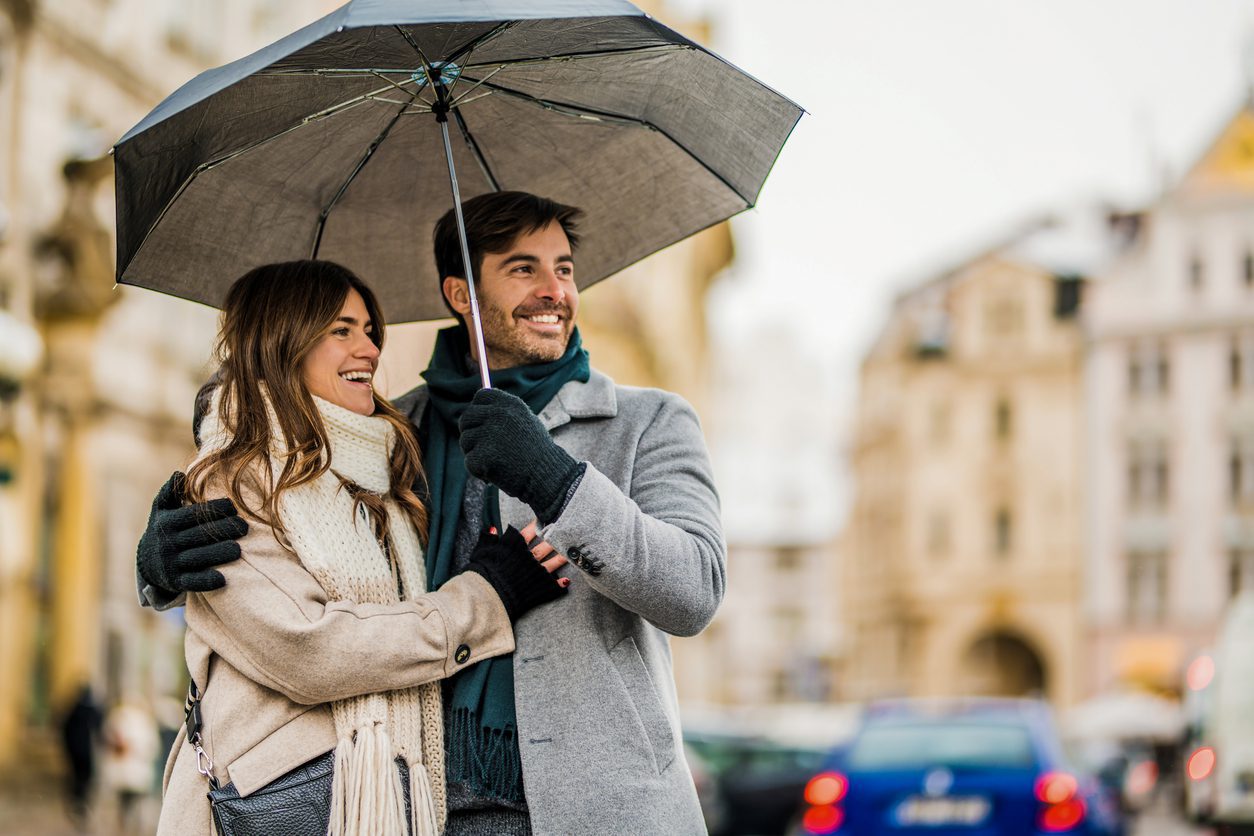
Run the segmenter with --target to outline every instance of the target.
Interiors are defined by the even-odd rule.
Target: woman
[[[330,803],[330,834],[437,834],[444,823],[444,764],[439,680],[479,660],[513,651],[512,621],[532,607],[557,597],[569,582],[551,574],[566,562],[545,544],[527,549],[535,528],[481,537],[468,570],[428,593],[420,545],[426,530],[426,510],[412,487],[422,478],[419,451],[410,424],[371,388],[384,335],[384,323],[373,295],[349,270],[329,262],[304,261],[263,266],[238,279],[226,299],[217,347],[221,380],[200,430],[201,452],[187,474],[190,501],[226,495],[252,521],[239,560],[224,568],[225,588],[187,596],[186,657],[203,720],[200,740],[215,781],[245,797],[333,750],[334,766]],[[184,728],[167,762],[160,834],[206,834],[214,832],[206,779]],[[255,821],[252,832],[270,832],[277,826]]]

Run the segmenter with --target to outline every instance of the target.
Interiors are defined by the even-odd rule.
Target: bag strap
[[[213,773],[213,762],[210,756],[203,747],[202,742],[203,719],[201,711],[201,697],[194,681],[189,679],[188,695],[185,701],[184,713],[187,736],[187,740],[192,746],[197,758],[196,764],[198,772],[206,778],[212,791],[219,789],[219,783]]]

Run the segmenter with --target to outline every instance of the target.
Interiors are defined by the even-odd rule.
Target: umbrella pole
[[[476,342],[478,362],[482,386],[485,390],[492,388],[481,319],[475,287],[474,270],[472,265],[462,210],[460,194],[452,151],[448,125],[447,110],[436,109],[436,117],[441,129],[453,198],[453,204],[460,240],[465,276],[468,286],[471,307],[472,331]]]

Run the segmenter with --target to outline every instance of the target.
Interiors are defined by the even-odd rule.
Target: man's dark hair
[[[573,252],[579,244],[577,226],[584,213],[581,209],[518,190],[482,194],[463,202],[462,209],[470,254],[477,282],[485,254],[505,252],[520,236],[535,232],[555,221],[561,226],[569,241]],[[436,223],[433,237],[434,253],[442,295],[444,277],[465,277],[460,240],[454,211],[450,209]],[[445,298],[446,306],[453,310]]]

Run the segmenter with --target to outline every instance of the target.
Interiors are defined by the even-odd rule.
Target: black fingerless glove
[[[541,421],[520,398],[501,390],[483,389],[477,393],[459,421],[460,443],[468,472],[529,505],[543,526],[557,520],[586,466],[577,461],[555,443]]]
[[[500,598],[512,622],[539,605],[555,600],[567,591],[559,583],[556,575],[547,571],[530,551],[520,532],[511,526],[499,537],[485,530],[471,555],[467,571],[477,572],[490,583]]]
[[[142,580],[172,597],[184,591],[208,591],[225,586],[225,578],[214,567],[240,558],[240,546],[234,541],[247,533],[248,525],[238,514],[231,500],[225,498],[183,507],[186,477],[177,471],[162,487],[154,500],[147,527],[137,547],[137,572]]]

